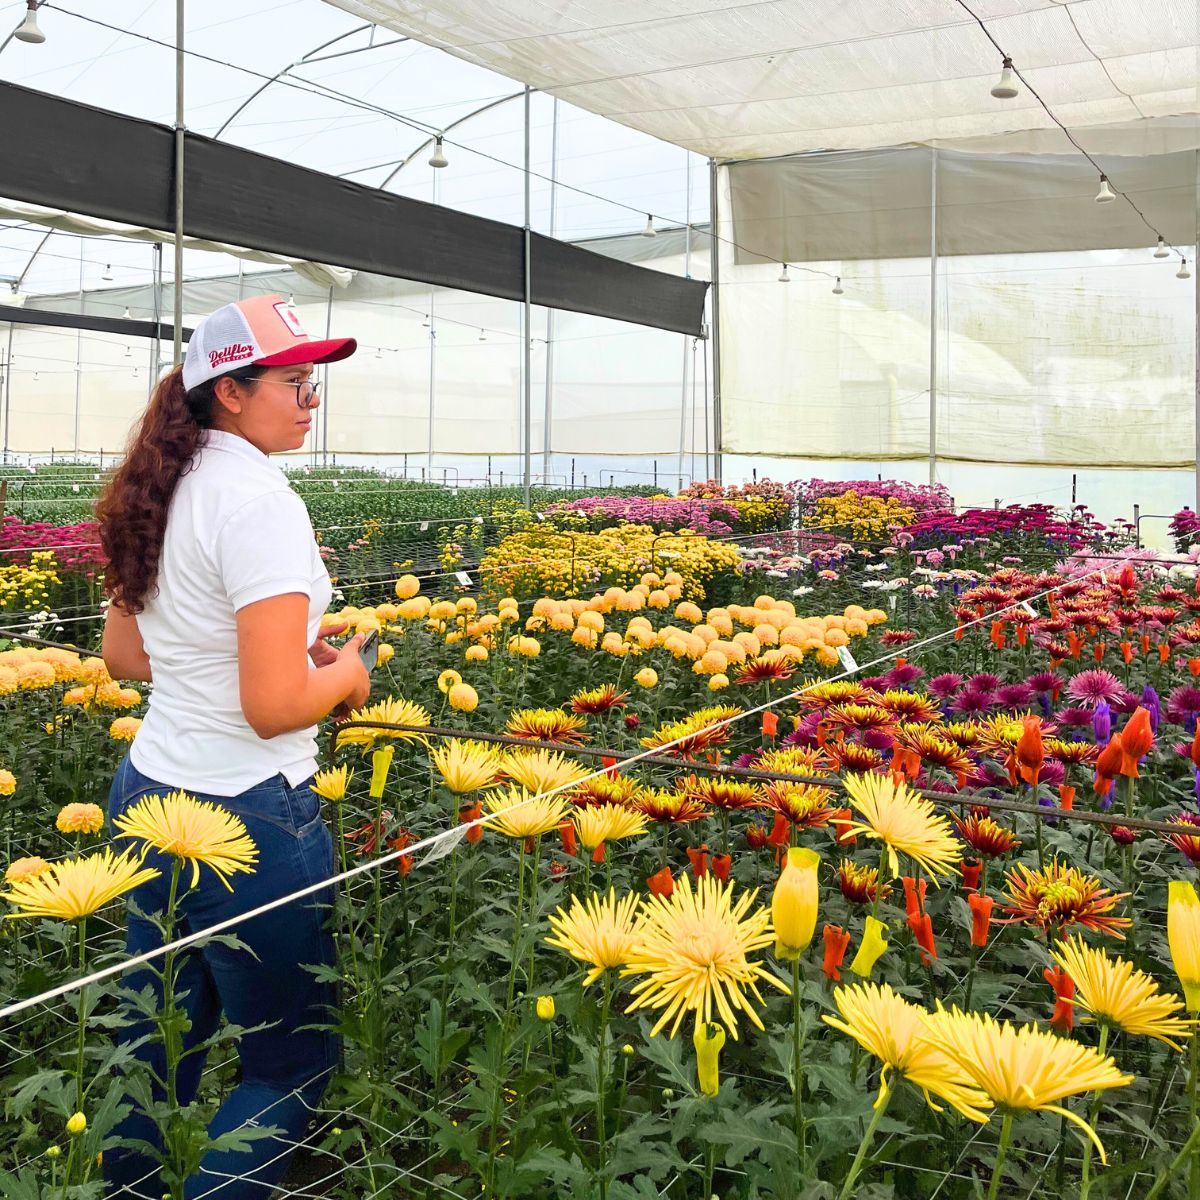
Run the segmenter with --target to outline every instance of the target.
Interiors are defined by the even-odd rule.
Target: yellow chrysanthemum
[[[57,681],[54,669],[50,664],[38,661],[24,664],[17,669],[18,687],[23,690],[37,690],[52,687]]]
[[[144,866],[140,857],[129,853],[117,855],[108,847],[102,851],[86,856],[61,861],[40,872],[10,883],[10,891],[0,893],[0,897],[21,910],[7,915],[7,920],[29,917],[48,917],[66,920],[75,920],[91,915],[115,899],[145,882],[158,878],[160,872]]]
[[[258,850],[240,818],[210,802],[202,801],[179,790],[164,796],[154,795],[146,796],[112,821],[118,836],[138,838],[158,851],[192,862],[191,887],[198,882],[200,864],[209,866],[228,890],[232,890],[228,876],[236,872],[252,873],[258,857]]]
[[[81,833],[94,834],[100,831],[104,823],[104,812],[98,805],[91,803],[70,803],[61,808],[56,818],[56,828],[63,833]]]
[[[574,816],[579,844],[588,850],[594,850],[607,841],[636,836],[645,832],[647,821],[646,815],[619,804],[608,803],[590,806],[578,810]]]
[[[323,770],[316,773],[311,789],[317,795],[334,803],[340,803],[345,797],[354,773],[344,764],[338,767]]]
[[[9,796],[14,794],[17,786],[17,781],[15,776],[12,772],[5,769],[0,769],[0,796]]]
[[[462,682],[462,677],[458,672],[451,669],[441,671],[437,680],[437,686],[440,692],[447,696],[452,687]]]
[[[555,742],[566,744],[580,744],[589,739],[585,731],[586,721],[584,717],[566,713],[559,709],[540,708],[513,711],[506,724],[506,729],[509,734],[519,739]]]
[[[846,775],[844,785],[853,807],[864,819],[844,826],[843,834],[855,833],[884,842],[893,876],[900,873],[898,854],[904,854],[923,867],[935,881],[938,874],[949,875],[962,857],[962,844],[954,836],[948,819],[937,814],[932,803],[910,791],[905,783],[896,783],[891,776],[866,773]]]
[[[544,750],[531,751],[513,751],[504,756],[501,767],[504,774],[534,794],[551,791],[578,783],[592,772],[559,752]]]
[[[131,742],[135,737],[141,726],[142,722],[140,718],[125,716],[114,718],[109,727],[109,736],[115,740]]]
[[[636,940],[622,975],[646,975],[631,989],[634,999],[627,1012],[646,1007],[663,1010],[650,1036],[657,1035],[670,1021],[672,1038],[688,1012],[695,1012],[698,1021],[711,1022],[717,1019],[737,1039],[737,1011],[741,1010],[760,1031],[764,1027],[746,993],[763,1003],[757,983],[766,982],[789,994],[789,987],[746,956],[775,942],[768,909],[760,906],[751,911],[758,891],[744,892],[735,904],[732,899],[733,887],[707,875],[698,880],[694,891],[686,874],[676,884],[670,897],[652,896],[644,906]]]
[[[349,720],[384,726],[399,725],[420,728],[428,727],[431,723],[430,715],[422,706],[402,698],[388,697],[382,701],[351,712]],[[338,744],[358,744],[370,749],[378,739],[427,742],[427,736],[413,729],[403,730],[384,728],[355,728],[338,731]]]
[[[485,813],[495,818],[488,823],[504,835],[515,838],[534,837],[557,828],[565,818],[570,805],[564,793],[547,796],[538,796],[517,785],[487,793],[484,797]]]
[[[39,856],[30,856],[14,860],[5,871],[4,883],[13,884],[40,874],[50,869],[50,863]]]
[[[833,997],[842,1018],[823,1015],[825,1023],[851,1037],[883,1063],[879,1095],[882,1102],[889,1087],[888,1071],[898,1072],[923,1091],[931,1107],[940,1111],[931,1097],[935,1095],[970,1120],[985,1124],[992,1103],[984,1093],[972,1085],[965,1073],[933,1039],[925,1021],[927,1011],[901,997],[888,984],[863,983],[836,989]]]
[[[1106,1154],[1093,1128],[1082,1119],[1057,1103],[1068,1096],[1129,1085],[1134,1077],[1120,1072],[1111,1057],[1102,1057],[1097,1050],[1031,1025],[1019,1028],[1009,1023],[996,1021],[991,1015],[940,1009],[926,1020],[934,1040],[967,1075],[972,1082],[1003,1110],[1051,1111],[1079,1126],[1090,1137],[1104,1162]]]
[[[637,931],[637,917],[638,895],[630,893],[618,901],[612,888],[602,900],[597,893],[591,893],[583,903],[574,895],[568,912],[559,907],[548,919],[554,935],[545,939],[548,944],[563,950],[577,960],[589,964],[590,969],[585,977],[583,986],[588,986],[601,976],[605,970],[623,967],[629,960]]]
[[[431,753],[430,759],[448,789],[457,794],[466,794],[487,786],[495,782],[500,772],[503,760],[501,752],[494,746],[479,742],[450,739]]]
[[[1183,1049],[1174,1039],[1192,1036],[1193,1023],[1175,1014],[1184,1008],[1183,1001],[1176,995],[1161,991],[1157,982],[1125,960],[1108,956],[1103,949],[1088,947],[1079,937],[1064,940],[1050,955],[1067,973],[1075,985],[1074,1006],[1088,1011],[1094,1018],[1111,1023],[1128,1033],[1148,1036],[1163,1042],[1178,1050]]]

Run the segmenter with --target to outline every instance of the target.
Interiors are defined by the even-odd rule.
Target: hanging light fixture
[[[376,347],[376,352],[375,359],[382,359],[382,347]]]
[[[124,356],[127,358],[132,357],[132,353],[131,346],[127,344]]]
[[[486,336],[485,332],[481,327],[478,340],[481,342],[486,342]]]
[[[449,164],[444,152],[443,139],[443,135],[439,134],[435,136],[435,142],[434,149],[428,161],[428,165],[435,168],[446,168]]]
[[[122,319],[128,320],[132,320],[133,318],[130,308],[126,306],[122,315]]]
[[[27,0],[27,13],[21,25],[15,30],[13,35],[17,40],[29,44],[43,44],[46,39],[44,33],[40,30],[37,19],[38,0]]]
[[[1013,99],[1019,94],[1014,79],[1013,65],[1011,58],[1004,56],[1002,60],[1002,70],[998,81],[991,89],[990,94],[996,99]]]
[[[1191,274],[1188,268],[1187,259],[1183,257],[1180,268],[1176,274],[1176,278],[1183,280],[1191,278]]]
[[[832,294],[839,296],[844,294],[844,289],[843,289],[840,276],[838,276],[832,289]]]
[[[1166,246],[1164,238],[1160,235],[1157,242],[1157,246],[1153,254],[1154,258],[1165,258],[1169,256],[1169,251]]]
[[[111,264],[106,264],[102,277],[102,281],[112,281],[113,277]]]
[[[1116,195],[1112,190],[1106,175],[1101,173],[1099,190],[1095,198],[1095,202],[1100,203],[1110,202],[1116,199]]]
[[[785,283],[791,282],[788,272],[788,266],[786,262],[781,265],[781,272],[778,278],[778,282]]]
[[[648,213],[645,227],[642,229],[642,237],[652,238],[657,236],[657,232],[654,226],[652,215]]]
[[[430,328],[430,319],[428,314],[424,314],[424,318],[422,323],[422,327],[426,328]]]

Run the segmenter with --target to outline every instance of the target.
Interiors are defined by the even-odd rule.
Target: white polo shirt
[[[316,770],[316,726],[262,740],[247,723],[240,702],[235,613],[253,602],[284,594],[303,593],[309,597],[307,646],[316,639],[321,617],[331,601],[331,586],[304,503],[288,486],[281,470],[247,440],[227,432],[210,430],[190,468],[182,475],[170,504],[155,591],[137,618],[154,677],[148,713],[129,751],[134,767],[154,780],[176,787],[223,796],[234,796],[281,773],[296,787]]]

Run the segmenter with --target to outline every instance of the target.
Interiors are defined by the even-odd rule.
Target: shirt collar
[[[239,455],[259,464],[269,464],[270,459],[246,439],[238,435],[218,429],[209,429],[205,431],[202,445]]]

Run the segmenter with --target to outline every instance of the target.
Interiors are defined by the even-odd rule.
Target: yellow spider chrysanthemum
[[[8,915],[7,919],[30,917],[48,917],[66,920],[76,920],[91,915],[115,899],[145,882],[158,878],[160,872],[144,866],[140,857],[129,853],[118,856],[108,847],[102,851],[83,857],[63,860],[42,871],[11,882],[9,891],[0,893],[0,897],[21,910]]]
[[[845,778],[844,785],[853,807],[864,819],[844,826],[843,832],[859,834],[884,842],[893,876],[900,873],[898,854],[904,854],[923,867],[935,881],[938,874],[949,875],[962,857],[962,844],[954,837],[949,821],[937,813],[932,803],[910,791],[905,783],[896,783],[891,776],[872,774],[851,774]]]
[[[577,746],[588,740],[588,735],[585,731],[586,719],[582,716],[565,713],[559,709],[534,708],[513,711],[506,724],[506,730],[510,735],[519,739],[554,742]]]
[[[574,958],[590,965],[582,986],[588,986],[601,976],[605,970],[626,966],[636,936],[638,897],[636,893],[629,893],[618,902],[612,887],[603,899],[595,892],[582,902],[574,895],[568,912],[559,907],[548,919],[554,936],[544,939],[547,943],[566,952]]]
[[[1074,1003],[1076,1010],[1083,1009],[1099,1020],[1106,1021],[1128,1033],[1152,1037],[1179,1050],[1183,1048],[1173,1039],[1192,1036],[1193,1023],[1177,1015],[1185,1006],[1177,995],[1161,991],[1157,982],[1124,959],[1110,957],[1103,949],[1088,947],[1080,937],[1064,940],[1050,955],[1067,973],[1075,985]]]
[[[63,833],[81,833],[94,834],[99,832],[104,823],[104,812],[98,805],[91,803],[70,803],[62,807],[56,817],[56,828]]]
[[[1021,1027],[995,1020],[991,1015],[940,1009],[926,1020],[934,1041],[964,1070],[971,1082],[1003,1110],[1050,1111],[1078,1125],[1090,1138],[1105,1162],[1105,1152],[1092,1126],[1057,1102],[1069,1096],[1129,1085],[1135,1076],[1120,1073],[1111,1057],[1103,1057],[1096,1050],[1032,1025]]]
[[[40,874],[50,869],[50,863],[39,856],[29,856],[14,860],[5,871],[4,883],[13,884]]]
[[[619,804],[608,803],[579,809],[574,816],[579,844],[588,850],[594,850],[607,841],[636,836],[646,832],[647,816]]]
[[[455,794],[465,794],[493,784],[500,772],[503,756],[496,747],[473,740],[450,739],[431,753],[430,759],[448,789]]]
[[[236,872],[252,873],[259,853],[240,818],[209,801],[203,801],[178,790],[164,796],[154,795],[146,796],[112,821],[118,836],[138,838],[155,850],[192,862],[191,887],[198,882],[200,864],[211,868],[227,889],[232,890],[228,876]]]
[[[764,1002],[757,985],[762,980],[789,994],[789,987],[747,956],[775,942],[768,908],[759,906],[752,910],[758,891],[745,892],[733,903],[733,884],[723,884],[712,875],[699,878],[694,889],[687,874],[676,883],[670,897],[654,896],[644,905],[636,941],[622,975],[646,975],[632,989],[634,1000],[626,1011],[648,1008],[663,1010],[650,1035],[656,1035],[670,1022],[673,1038],[687,1013],[694,1012],[700,1022],[720,1021],[736,1040],[738,1009],[760,1030],[764,1028],[746,993],[750,993],[760,1005]]]
[[[339,803],[344,800],[354,773],[344,764],[338,767],[323,770],[316,773],[310,790],[333,803]]]
[[[534,837],[557,828],[565,818],[571,804],[564,793],[547,796],[537,796],[518,786],[511,786],[505,789],[490,792],[484,795],[485,813],[495,818],[487,823],[506,836],[517,838]]]
[[[402,698],[388,697],[384,701],[351,712],[349,720],[353,722],[366,722],[381,725],[398,725],[421,728],[429,726],[431,722],[429,714],[422,706]],[[356,728],[338,731],[338,746],[345,744],[360,744],[367,748],[372,747],[377,739],[387,739],[427,743],[426,735],[412,730],[401,730],[385,728]]]
[[[986,1123],[991,1102],[985,1094],[972,1084],[964,1072],[932,1038],[925,1021],[928,1014],[923,1008],[904,999],[886,984],[863,983],[836,989],[833,998],[842,1017],[822,1016],[825,1023],[849,1036],[882,1062],[883,1070],[880,1082],[880,1101],[887,1094],[889,1071],[896,1071],[923,1091],[931,1107],[940,1110],[931,1097],[935,1095],[970,1120]]]
[[[531,751],[513,751],[504,756],[500,766],[503,774],[534,794],[541,793],[576,784],[592,772],[561,753],[542,749]]]

